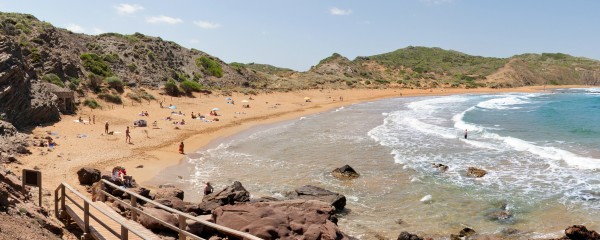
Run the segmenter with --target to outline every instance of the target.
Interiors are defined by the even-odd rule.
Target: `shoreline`
[[[108,173],[115,165],[126,166],[129,175],[133,176],[137,183],[142,185],[159,175],[163,171],[170,167],[181,164],[187,157],[176,152],[180,141],[184,141],[186,152],[192,153],[219,139],[228,137],[258,126],[276,123],[323,112],[333,109],[358,103],[397,97],[438,96],[460,94],[476,94],[522,92],[540,92],[550,89],[573,88],[588,88],[592,86],[573,86],[533,86],[517,88],[497,89],[484,88],[470,89],[439,88],[433,89],[361,89],[339,90],[307,90],[283,93],[260,94],[252,97],[256,100],[251,100],[252,108],[245,109],[239,108],[241,99],[251,97],[238,94],[231,96],[234,100],[238,101],[238,105],[226,104],[223,96],[197,96],[193,98],[169,98],[161,96],[156,92],[151,93],[164,99],[165,105],[170,104],[184,106],[177,109],[189,115],[175,117],[187,120],[186,124],[174,129],[169,122],[159,122],[159,128],[151,129],[150,124],[159,111],[166,112],[164,108],[159,108],[158,103],[151,102],[145,103],[124,103],[124,105],[100,110],[80,109],[77,115],[64,115],[61,121],[51,125],[33,128],[31,137],[43,137],[48,132],[57,133],[58,147],[52,151],[34,147],[30,155],[18,157],[23,164],[9,166],[15,171],[25,168],[39,168],[44,174],[46,190],[51,190],[63,181],[75,186],[80,186],[75,175],[81,167],[92,167]],[[204,124],[191,119],[188,112],[198,109],[198,105],[203,105],[204,110],[211,109],[206,106],[215,106],[221,108],[218,122]],[[143,117],[129,115],[150,109],[149,128],[132,128],[132,144],[124,145],[124,127],[132,125],[133,120]],[[86,124],[74,123],[79,116],[96,117],[96,124]],[[115,131],[115,135],[104,135],[103,126],[104,121],[109,121],[111,129]],[[304,96],[309,96],[313,102],[304,102]],[[343,96],[343,101],[338,101],[338,96]],[[45,161],[39,158],[59,160]],[[262,100],[267,103],[262,106]]]

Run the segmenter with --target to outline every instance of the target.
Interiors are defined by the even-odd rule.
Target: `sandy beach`
[[[370,89],[348,90],[311,90],[282,93],[261,94],[252,96],[235,93],[231,96],[213,94],[208,96],[198,94],[193,97],[171,97],[150,91],[158,100],[140,103],[127,100],[122,106],[102,102],[102,109],[92,109],[81,106],[76,115],[63,115],[62,120],[54,124],[36,127],[31,130],[31,140],[36,141],[50,135],[58,145],[53,150],[46,147],[31,147],[32,154],[19,157],[21,165],[14,164],[10,166],[13,171],[19,172],[23,169],[39,169],[43,174],[44,187],[46,191],[53,191],[62,181],[75,186],[79,185],[76,173],[81,167],[90,167],[98,169],[108,174],[114,166],[123,166],[127,168],[128,175],[132,175],[138,184],[142,184],[158,174],[168,167],[178,164],[184,157],[178,150],[179,142],[185,142],[185,153],[191,153],[218,138],[229,136],[258,125],[288,120],[360,102],[396,97],[474,93],[509,92],[535,92],[547,89],[541,86],[506,89],[490,89],[486,88],[470,89]],[[140,119],[148,121],[148,127],[133,127],[133,121]],[[191,118],[192,111],[195,115],[202,114],[209,120],[220,119],[208,122]],[[128,125],[131,130],[131,145],[125,142],[125,131]],[[104,127],[105,122],[109,122],[109,131],[114,131],[113,135],[105,134]],[[218,116],[208,116],[212,108],[219,108]],[[143,111],[147,111],[149,116],[139,116]],[[172,123],[186,120],[184,125]],[[249,104],[251,108],[242,108],[243,104]],[[152,126],[153,121],[157,121],[157,127]],[[164,101],[162,109],[158,101]],[[559,86],[561,88],[582,86]],[[170,104],[177,108],[169,109]],[[81,116],[83,123],[77,121]],[[229,97],[235,102],[231,104]],[[308,97],[310,102],[304,101]],[[173,119],[166,120],[167,116]],[[179,115],[180,110],[184,115]]]

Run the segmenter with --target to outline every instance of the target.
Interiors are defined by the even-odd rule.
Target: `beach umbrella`
[[[232,98],[231,97],[227,97],[226,100],[232,100]]]
[[[246,100],[242,100],[241,102],[244,103],[248,103],[250,101]]]
[[[217,108],[213,108],[212,111],[219,111],[221,109]]]
[[[304,100],[309,100],[311,98],[309,97],[305,97]]]

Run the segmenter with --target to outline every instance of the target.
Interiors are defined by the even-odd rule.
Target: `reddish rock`
[[[178,221],[177,217],[173,214],[161,209],[143,207],[142,210],[146,213],[163,221],[178,227]],[[164,226],[159,222],[152,218],[145,215],[146,214],[141,214],[139,217],[140,224],[147,228],[151,230],[164,230],[169,229]]]
[[[349,180],[357,178],[361,175],[355,171],[351,166],[347,165],[344,166],[339,168],[337,168],[332,171],[332,175],[337,178],[343,180]]]
[[[349,237],[342,233],[336,225],[328,220],[333,214],[334,210],[330,204],[321,201],[297,199],[282,201],[246,203],[222,206],[215,209],[212,214],[212,222],[248,233],[264,239],[295,239],[302,238],[308,240],[331,239],[349,239]]]
[[[586,226],[580,225],[575,225],[568,227],[565,231],[566,237],[568,237],[568,239],[575,240],[600,240],[600,234],[599,234],[595,231],[591,230],[587,230]]]
[[[319,200],[331,204],[337,210],[342,210],[346,204],[346,200],[345,196],[331,191],[314,186],[308,185],[302,187],[295,190],[295,196],[290,196],[290,198],[296,198],[310,200]]]
[[[203,197],[202,202],[198,206],[199,210],[199,214],[208,214],[212,212],[216,208],[220,206],[228,205],[232,205],[236,203],[247,202],[250,200],[250,193],[244,188],[240,182],[236,181],[233,184],[220,191],[212,193]]]

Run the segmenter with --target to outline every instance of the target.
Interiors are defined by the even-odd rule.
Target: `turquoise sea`
[[[217,142],[191,155],[187,162],[170,171],[184,176],[179,184],[186,190],[186,198],[198,198],[204,181],[214,182],[218,190],[236,180],[242,182],[254,197],[267,196],[284,197],[286,192],[307,184],[319,186],[346,195],[348,208],[341,215],[339,224],[343,231],[362,239],[396,238],[401,231],[447,236],[467,226],[481,233],[516,239],[523,239],[559,236],[566,227],[575,224],[582,224],[600,231],[600,89],[559,89],[541,93],[518,93],[399,98],[357,104],[291,121],[260,127]],[[329,175],[330,170],[349,164],[362,175],[354,181],[340,181]],[[466,177],[466,169],[476,166],[489,172],[482,178]],[[450,168],[444,173],[433,167],[433,163],[445,164]],[[467,140],[463,136],[465,129],[469,132]],[[425,197],[431,201],[420,201]]]

